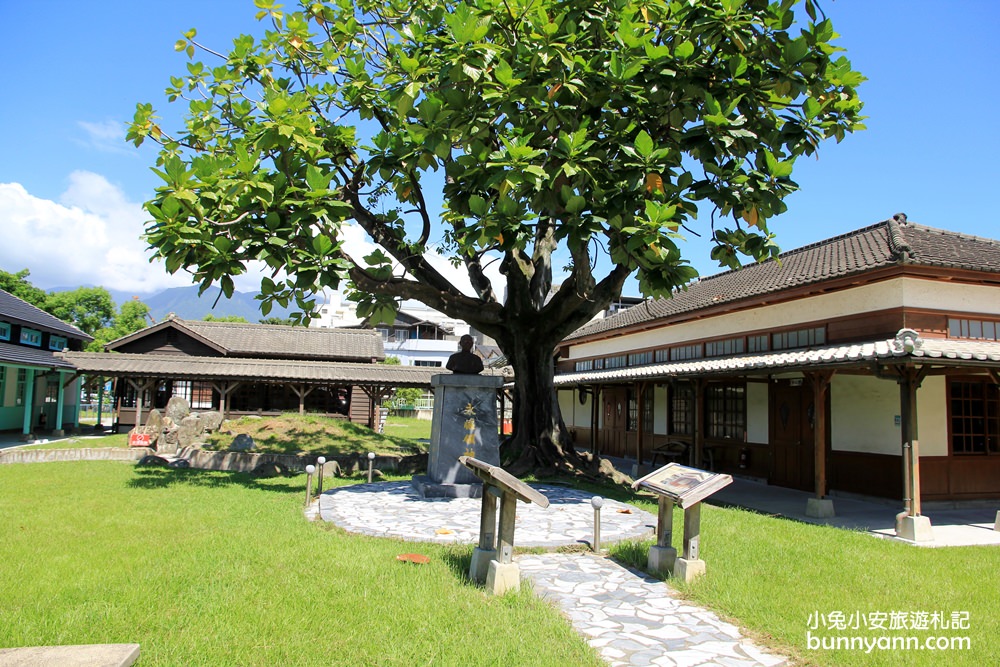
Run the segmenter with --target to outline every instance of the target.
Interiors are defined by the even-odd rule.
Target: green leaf
[[[654,148],[654,142],[648,133],[644,130],[641,130],[634,140],[634,147],[639,156],[647,159],[652,155]]]
[[[683,41],[677,45],[674,50],[675,57],[681,60],[686,60],[692,56],[695,51],[695,47],[693,43],[687,41]]]
[[[228,237],[224,236],[216,236],[213,240],[213,244],[219,251],[223,253],[227,253],[231,249],[232,245],[232,241]]]

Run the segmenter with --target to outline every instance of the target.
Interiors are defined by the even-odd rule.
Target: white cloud
[[[70,175],[69,186],[57,201],[34,197],[19,183],[0,183],[0,219],[3,231],[0,247],[0,268],[11,273],[28,267],[31,283],[44,289],[95,285],[145,296],[167,288],[192,285],[190,276],[183,272],[170,276],[159,260],[150,263],[151,252],[140,238],[148,216],[138,203],[129,201],[121,190],[101,175],[78,170]],[[345,252],[359,260],[377,248],[358,225],[345,225],[342,231]],[[430,252],[428,261],[460,290],[469,295],[474,293],[463,268],[455,268],[444,256]],[[260,283],[260,268],[252,266],[246,275],[233,277],[239,291],[258,291]],[[487,273],[501,297],[504,282],[499,273],[499,261],[487,265]]]
[[[100,175],[79,171],[71,174],[69,187],[57,202],[32,196],[19,183],[0,183],[0,218],[3,222],[3,242],[0,246],[0,268],[11,272],[29,268],[31,282],[44,289],[94,285],[146,294],[170,287],[191,284],[187,276],[169,276],[159,263],[150,265],[144,243],[139,238],[147,217],[140,204],[128,201],[120,190]]]

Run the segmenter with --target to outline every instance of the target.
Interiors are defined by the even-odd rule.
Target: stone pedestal
[[[497,557],[497,553],[495,549],[486,549],[475,547],[473,553],[469,573],[470,579],[478,583],[485,583],[488,576],[491,561],[495,561]]]
[[[674,576],[686,582],[690,582],[705,573],[706,569],[705,561],[698,559],[677,558],[674,568]]]
[[[897,522],[896,533],[899,538],[915,542],[924,542],[933,540],[933,533],[929,517],[923,516],[903,516],[897,518]]]
[[[806,516],[814,518],[831,518],[835,517],[834,505],[832,499],[808,498],[805,512]]]
[[[493,559],[489,564],[489,569],[486,581],[486,590],[496,595],[501,595],[509,591],[518,591],[520,588],[520,578],[518,565],[514,563],[501,563]]]
[[[649,548],[647,567],[649,571],[658,573],[662,575],[672,575],[677,557],[677,550],[673,547],[667,547],[654,545]]]
[[[500,465],[497,414],[497,391],[502,385],[503,377],[463,374],[442,374],[430,378],[435,397],[427,475],[413,476],[412,484],[423,497],[481,497],[482,485],[478,477],[458,461],[459,456],[467,455],[492,465]]]

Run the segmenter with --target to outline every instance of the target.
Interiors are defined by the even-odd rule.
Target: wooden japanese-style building
[[[397,387],[429,387],[434,369],[385,365],[381,336],[377,331],[354,329],[318,329],[289,326],[184,320],[171,315],[163,321],[107,344],[110,354],[70,352],[60,356],[80,374],[116,378],[114,404],[117,412],[116,427],[129,428],[142,421],[143,412],[164,407],[171,396],[186,397],[194,410],[221,409],[229,418],[250,414],[262,415],[293,411],[339,416],[373,425],[376,407]]]
[[[560,349],[556,380],[562,413],[578,447],[649,463],[680,459],[775,485],[811,491],[821,500],[836,492],[901,499],[908,512],[919,515],[921,501],[1000,500],[1000,242],[911,223],[901,214],[883,222],[782,254],[779,260],[754,264],[696,281],[670,298],[651,300],[585,326],[566,339]]]

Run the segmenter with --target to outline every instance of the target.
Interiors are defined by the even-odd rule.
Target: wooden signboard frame
[[[470,566],[470,578],[481,583],[485,581],[489,587],[487,574],[492,559],[500,566],[512,566],[514,543],[514,532],[517,500],[547,508],[550,504],[547,497],[499,467],[469,456],[460,456],[458,460],[484,482],[480,527],[479,543]],[[499,526],[497,526],[497,498],[500,504],[499,517]],[[499,587],[494,586],[494,593],[502,592]]]
[[[659,496],[665,496],[671,499],[683,509],[693,506],[722,488],[732,483],[732,476],[725,474],[715,473],[674,463],[670,463],[635,481],[632,485],[633,489],[644,488]]]
[[[658,496],[657,545],[650,549],[650,567],[661,571],[672,570],[675,575],[689,581],[704,572],[704,564],[699,557],[700,543],[700,517],[701,501],[733,482],[730,475],[711,472],[675,463],[670,463],[633,482],[632,487],[646,489]],[[684,509],[683,555],[675,564],[676,551],[672,548],[673,516],[674,503]]]

